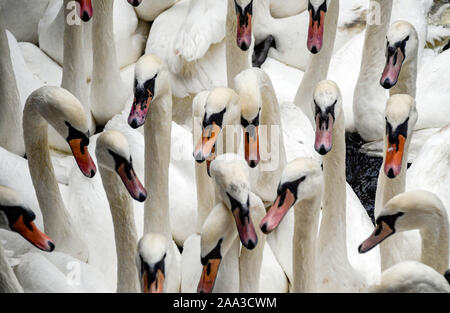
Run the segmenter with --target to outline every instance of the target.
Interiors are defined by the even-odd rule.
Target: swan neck
[[[422,238],[422,249],[421,262],[434,268],[439,273],[443,274],[448,270],[449,262],[449,227],[447,214],[445,212],[446,208],[439,208],[438,210],[444,214],[437,214],[432,218],[430,223],[426,223],[424,228],[420,229],[420,233]]]
[[[117,174],[100,166],[99,167],[103,185],[109,202],[114,228],[118,268],[117,269],[117,293],[136,293],[140,290],[137,270],[135,260],[135,253],[137,250],[137,233],[134,218],[134,209],[132,199]]]
[[[319,245],[323,250],[332,249],[337,253],[330,253],[330,258],[344,259],[339,262],[345,261],[348,262],[346,241],[346,187],[345,164],[345,138],[344,119],[342,113],[337,119],[333,131],[333,146],[330,152],[323,157],[324,191],[322,205],[322,219],[320,227],[319,240]]]
[[[390,96],[397,94],[407,94],[414,98],[416,97],[416,92],[417,70],[417,48],[413,55],[412,55],[406,59],[403,65],[398,79],[397,84],[390,89]]]
[[[0,105],[1,109],[0,120],[0,145],[9,151],[19,154],[23,154],[24,148],[22,140],[23,136],[23,130],[20,122],[22,119],[21,102],[18,91],[15,76],[11,59],[7,35],[6,31],[0,25]]]
[[[331,57],[333,52],[336,35],[339,10],[339,0],[331,0],[329,9],[325,19],[323,43],[321,51],[318,53],[310,56],[310,61],[296,94],[294,102],[308,117],[313,124],[314,119],[311,105],[313,92],[317,84],[321,81],[327,78]]]
[[[403,165],[399,175],[392,179],[388,178],[384,172],[385,159],[383,159],[383,163],[380,169],[379,174],[376,193],[374,213],[376,218],[381,210],[387,202],[397,195],[405,191],[407,166],[409,145],[410,145],[410,138],[408,138],[405,145],[402,163]],[[406,235],[402,233],[399,233],[380,244],[381,270],[383,271],[387,269],[400,261],[398,253],[395,253],[399,248]],[[384,140],[384,146],[383,155],[386,155],[387,143],[386,137]]]
[[[259,166],[260,169],[256,183],[255,189],[263,201],[271,202],[275,200],[277,186],[280,179],[282,171],[285,167],[287,162],[280,112],[280,109],[276,95],[270,79],[262,81],[261,92],[262,103],[261,112],[261,120],[259,129],[260,143],[260,150],[261,160]]]
[[[17,278],[8,262],[2,243],[0,241],[0,293],[22,293],[24,292],[22,287],[17,279]]]
[[[167,90],[165,93],[158,97],[151,103],[144,129],[145,147],[145,185],[148,193],[144,208],[144,234],[151,233],[160,233],[166,236],[167,242],[171,242],[172,238],[170,226],[169,211],[169,186],[168,181],[169,173],[172,113],[172,94],[167,81],[161,78],[157,83],[166,84]]]
[[[45,232],[51,238],[57,242],[56,250],[62,252],[69,254],[83,261],[87,258],[87,251],[78,234],[75,230],[74,224],[64,205],[51,161],[48,145],[48,123],[36,110],[37,104],[28,101],[25,105],[23,120],[24,138],[29,170],[43,217]]]
[[[87,78],[87,71],[84,52],[85,51],[84,36],[85,30],[84,23],[77,24],[77,23],[70,24],[66,22],[64,28],[64,44],[63,73],[61,86],[71,92],[82,104],[88,121],[92,119],[90,111]],[[64,0],[64,16],[66,21],[70,13],[66,6],[73,0]]]
[[[297,293],[306,292],[316,292],[316,266],[316,237],[319,225],[320,197],[315,197],[312,199],[303,200],[294,207],[294,212],[295,220],[294,224],[293,257],[294,280],[293,285],[293,292]]]
[[[248,54],[251,49],[250,48],[246,51],[242,51],[237,45],[236,37],[237,35],[237,18],[235,10],[235,4],[234,0],[228,0],[228,6],[226,22],[226,35],[225,37],[226,43],[227,77],[228,87],[233,89],[234,83],[234,77],[238,75],[242,71],[250,67]]]

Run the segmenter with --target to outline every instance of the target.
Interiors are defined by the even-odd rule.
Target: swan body
[[[164,11],[168,9],[179,0],[153,0],[151,1],[143,1],[139,6],[135,8],[136,13],[139,18],[140,19],[148,22],[153,21]]]

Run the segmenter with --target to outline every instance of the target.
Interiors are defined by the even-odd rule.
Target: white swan
[[[377,216],[389,200],[395,196],[405,191],[406,175],[409,147],[413,136],[413,132],[418,116],[414,99],[411,96],[398,94],[391,97],[386,104],[385,115],[385,120],[384,159],[378,178],[375,202],[375,216]],[[401,261],[406,260],[418,260],[420,253],[419,247],[417,243],[419,239],[415,233],[410,232],[401,234],[380,245],[381,263],[382,271]]]
[[[130,196],[141,202],[145,200],[147,195],[146,191],[135,174],[126,138],[120,132],[114,131],[108,131],[101,134],[97,140],[96,154],[103,185],[107,194],[113,220],[117,255],[117,292],[138,292],[139,286],[138,274],[136,267],[135,259],[137,248],[137,233],[134,218],[134,211],[132,202]]]
[[[318,244],[321,248],[318,255],[318,264],[321,269],[319,273],[319,289],[325,291],[352,291],[359,290],[375,279],[377,274],[367,273],[368,263],[372,269],[378,267],[378,254],[373,254],[370,261],[357,258],[353,253],[353,244],[356,239],[371,231],[373,226],[365,210],[359,202],[347,204],[346,198],[345,165],[345,128],[342,104],[342,98],[338,87],[333,81],[322,81],[317,86],[314,92],[313,97],[316,125],[316,132],[315,149],[323,155],[324,183],[324,196],[322,202],[322,212],[323,212],[318,240]],[[355,227],[360,228],[357,232]],[[351,256],[352,262],[348,261]]]
[[[212,292],[217,274],[222,258],[233,245],[237,234],[245,248],[253,251],[241,251],[240,268],[236,268],[240,273],[239,292],[258,292],[262,256],[264,248],[265,239],[258,238],[252,220],[254,218],[261,218],[264,214],[264,206],[259,198],[250,192],[249,175],[245,161],[234,154],[227,153],[217,157],[211,164],[211,175],[216,187],[217,199],[218,203],[208,217],[203,226],[201,238],[201,261],[203,265],[203,271],[198,286],[198,292]],[[216,210],[220,210],[226,215],[218,219]],[[212,223],[215,229],[210,229]],[[220,233],[224,237],[217,237]],[[222,251],[221,247],[222,243],[224,247]],[[233,275],[228,272],[226,275]]]
[[[262,70],[257,68],[253,68],[244,71],[235,77],[235,88],[240,98],[241,114],[241,124],[244,128],[245,158],[251,168],[258,167],[255,172],[251,172],[255,175],[252,181],[252,189],[263,201],[272,202],[275,198],[275,190],[281,176],[281,172],[287,163],[286,158],[286,154],[280,115],[280,110],[271,81],[267,74]],[[260,156],[260,141],[263,145],[262,148],[265,155]]]
[[[268,212],[261,222],[261,227],[265,233],[272,232],[276,226],[277,229],[281,221],[292,207],[294,208],[295,222],[294,226],[295,230],[291,239],[293,272],[292,288],[292,292],[315,292],[318,290],[317,285],[317,272],[320,268],[316,264],[317,259],[316,252],[321,247],[317,247],[317,236],[319,225],[320,208],[323,191],[323,177],[320,165],[317,161],[307,158],[298,158],[288,164],[283,171],[277,190],[277,198]]]
[[[140,127],[145,123],[144,133],[145,143],[145,184],[149,198],[144,205],[144,235],[139,244],[140,266],[144,269],[148,267],[152,268],[161,261],[165,264],[165,282],[161,288],[152,289],[151,285],[155,282],[148,279],[149,271],[141,271],[141,283],[144,291],[178,292],[180,288],[181,277],[180,268],[180,254],[172,238],[170,227],[168,184],[170,155],[172,108],[172,94],[167,67],[159,58],[149,55],[145,55],[138,60],[136,67],[136,80],[135,99],[127,122],[134,128]],[[150,245],[155,240],[162,246],[164,254],[160,249],[153,249]]]
[[[23,126],[26,151],[28,158],[30,173],[44,219],[44,223],[47,233],[54,238],[58,245],[58,250],[74,256],[84,261],[88,259],[86,247],[78,230],[74,229],[73,223],[62,201],[51,162],[47,142],[47,130],[49,122],[68,142],[80,170],[88,177],[94,177],[96,168],[87,150],[89,140],[87,136],[88,128],[82,106],[74,96],[64,89],[57,87],[42,87],[31,94],[25,105],[23,117]]]
[[[19,233],[24,238],[38,248],[50,252],[54,250],[55,246],[49,237],[39,230],[34,223],[35,215],[21,200],[18,194],[13,190],[7,187],[0,186],[0,228]],[[0,293],[14,293],[23,292],[23,289],[8,262],[7,256],[2,244],[0,242]]]
[[[435,286],[439,286],[437,290],[449,292],[450,287],[442,275],[449,269],[449,223],[446,209],[441,200],[434,194],[430,192],[422,190],[415,190],[399,194],[386,203],[377,217],[377,227],[373,234],[362,243],[359,248],[360,253],[365,253],[383,241],[387,242],[393,238],[399,233],[414,229],[418,229],[422,238],[422,245],[421,262],[430,267],[436,272],[440,274],[442,279],[436,280],[435,277],[431,276]],[[381,286],[376,287],[378,290],[382,288],[389,289],[394,287],[389,285],[397,276],[398,271],[404,278],[404,270],[409,269],[411,262],[406,264],[402,263],[397,264],[394,270],[389,268],[389,277],[385,274],[383,278],[388,278],[388,282],[381,280]],[[414,288],[424,291],[421,282],[415,279],[408,282],[409,288]],[[430,275],[426,275],[425,279]]]
[[[310,12],[310,26],[308,32],[308,39],[307,43],[308,49],[314,54],[311,58],[295,97],[294,102],[304,113],[314,125],[314,117],[311,109],[312,95],[317,83],[324,79],[326,79],[335,41],[337,24],[339,12],[339,0],[310,0],[311,7]]]
[[[23,113],[22,111],[23,107],[21,103],[11,60],[10,56],[10,52],[6,30],[0,27],[0,49],[2,57],[0,59],[0,105],[2,109],[2,113],[0,119],[0,146],[12,152],[22,156],[25,154],[25,148],[23,140],[23,131],[21,124]]]
[[[283,1],[277,0],[270,0],[270,12],[273,17],[277,18],[281,18],[290,16],[298,14],[306,10],[308,6],[308,0],[304,0],[300,1],[296,0],[287,0]]]

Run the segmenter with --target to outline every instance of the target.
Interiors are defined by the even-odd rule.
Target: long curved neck
[[[121,78],[119,64],[117,60],[117,56],[114,38],[113,19],[113,11],[114,1],[108,0],[96,0],[93,2],[95,15],[93,21],[92,32],[93,61],[94,60],[93,66],[91,92],[91,110],[95,119],[98,124],[106,124],[113,114],[121,112],[126,102],[131,95],[131,91],[128,91]]]
[[[79,24],[75,23],[73,25],[68,23],[67,19],[70,12],[67,8],[69,3],[74,2],[71,0],[64,0],[63,8],[65,13],[64,44],[63,73],[61,86],[69,91],[80,101],[83,106],[89,125],[93,125],[92,116],[90,112],[88,87],[87,80],[87,73],[84,52],[85,43],[84,30],[84,23]],[[94,129],[90,127],[93,133]]]
[[[418,52],[416,48],[412,55],[408,56],[403,65],[398,79],[397,84],[390,89],[390,96],[397,94],[408,94],[414,98],[416,97],[416,92],[417,70],[417,60]]]
[[[226,23],[226,34],[225,38],[226,42],[227,78],[229,88],[233,88],[234,84],[234,77],[244,70],[250,67],[248,54],[250,49],[246,51],[242,51],[237,45],[236,37],[237,35],[237,18],[235,10],[235,0],[228,0],[228,9]]]
[[[285,167],[287,162],[286,155],[283,132],[281,123],[280,110],[276,95],[270,79],[266,76],[266,81],[264,81],[261,89],[262,103],[260,128],[259,132],[260,136],[260,147],[261,161],[259,165],[260,171],[255,189],[262,200],[271,202],[275,200],[276,194],[276,189],[281,176],[282,171]]]
[[[331,0],[329,8],[325,18],[323,45],[321,51],[315,55],[311,55],[309,64],[307,70],[304,75],[295,97],[294,102],[308,117],[313,124],[314,119],[311,106],[312,100],[312,96],[314,89],[319,82],[327,78],[328,71],[334,46],[336,34],[339,11],[339,0]]]
[[[18,281],[16,276],[13,271],[7,260],[3,246],[0,241],[0,293],[22,293],[24,292],[22,287]]]
[[[353,106],[355,125],[359,133],[368,141],[375,139],[382,138],[382,129],[375,127],[368,129],[367,121],[374,120],[374,118],[381,118],[384,110],[384,105],[387,94],[386,90],[381,86],[379,82],[386,60],[385,54],[386,44],[386,35],[391,17],[393,0],[372,0],[370,6],[369,16],[368,16],[360,69],[357,83],[355,87],[353,99]],[[378,114],[374,117],[374,111]],[[378,24],[377,18],[381,19]],[[368,107],[372,108],[369,111]]]
[[[322,254],[327,256],[326,263],[338,264],[349,263],[347,255],[346,234],[346,190],[345,157],[346,150],[345,141],[345,134],[344,117],[340,113],[333,128],[333,146],[330,152],[323,157],[324,187],[322,206],[322,217],[319,236],[319,246]]]
[[[434,268],[439,273],[443,274],[448,270],[449,264],[449,223],[445,207],[437,209],[444,213],[431,219],[431,223],[426,224],[426,227],[420,230],[420,232],[422,239],[422,249],[421,262]]]
[[[117,174],[100,166],[100,172],[110,207],[114,226],[117,260],[118,267],[117,292],[131,293],[135,293],[139,292],[140,288],[135,260],[135,254],[137,250],[137,233],[135,225],[132,199],[123,185]]]
[[[385,157],[379,173],[375,201],[375,217],[378,213],[385,205],[385,204],[395,196],[405,191],[407,166],[406,166],[408,159],[408,152],[411,136],[408,136],[407,143],[406,141],[402,162],[402,168],[400,174],[396,177],[392,179],[388,178],[384,172]],[[402,260],[400,255],[395,252],[399,250],[401,243],[404,239],[405,234],[399,233],[380,244],[381,270],[383,271]],[[387,142],[385,137],[384,149],[383,154],[386,155]]]
[[[28,159],[28,164],[30,173],[44,221],[45,232],[57,243],[55,250],[69,254],[83,261],[87,261],[88,255],[87,248],[82,241],[80,235],[76,230],[72,220],[64,205],[55,176],[54,169],[51,162],[48,144],[48,123],[37,111],[33,103],[27,101],[24,108],[23,125],[24,137],[26,152]]]
[[[244,248],[242,248],[239,260],[240,280],[240,288],[239,292],[244,293],[255,293],[259,292],[259,288],[261,273],[261,268],[266,236],[264,235],[259,227],[255,227],[256,235],[257,233],[258,242],[255,248],[251,250]],[[266,213],[264,205],[257,195],[252,193],[250,200],[251,205],[250,208],[251,216],[253,223],[255,223],[263,219]]]
[[[149,110],[144,130],[145,146],[145,184],[148,194],[144,209],[144,233],[161,233],[166,236],[167,242],[171,242],[172,238],[169,215],[169,196],[168,183],[169,173],[170,153],[172,113],[172,95],[170,86],[167,86],[167,92],[159,97],[154,99]],[[161,79],[158,82],[169,84],[168,82]]]
[[[21,104],[10,55],[10,51],[6,31],[0,26],[0,106],[1,110],[0,119],[0,145],[9,151],[19,154],[23,154],[24,148],[22,139],[23,137],[23,130],[20,122],[22,118]]]
[[[297,293],[306,292],[313,292],[317,291],[316,286],[316,266],[316,241],[319,224],[320,201],[321,201],[320,197],[301,201],[294,208],[294,213],[295,219],[294,226],[293,249],[293,271],[294,275],[293,288],[293,292]]]

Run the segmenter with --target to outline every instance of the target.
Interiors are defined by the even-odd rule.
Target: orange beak
[[[203,269],[201,277],[198,285],[197,292],[200,293],[212,293],[217,275],[221,261],[221,260],[222,259],[218,258],[216,259],[212,259],[208,260],[207,264],[203,266]]]
[[[201,163],[208,159],[212,153],[215,144],[218,136],[221,131],[221,127],[217,125],[214,121],[212,124],[207,126],[208,127],[203,128],[201,141],[197,145],[194,151],[194,157],[197,162]]]
[[[260,224],[260,227],[263,233],[268,234],[272,232],[281,222],[288,211],[295,203],[295,198],[293,193],[287,188],[283,195],[278,196],[274,203],[266,215],[262,220]]]
[[[394,230],[390,227],[384,222],[379,223],[376,228],[369,238],[368,238],[360,245],[358,249],[359,253],[366,253],[394,233]]]
[[[387,139],[387,147],[385,159],[384,171],[387,176],[392,179],[396,177],[400,174],[402,167],[402,162],[404,150],[406,139],[403,135],[399,135],[398,142],[393,144]]]
[[[34,223],[35,222],[25,222],[22,214],[11,227],[11,228],[36,247],[44,251],[50,252],[54,250],[55,246],[52,240],[45,234],[38,229]]]
[[[252,14],[248,13],[247,13],[244,18],[242,18],[240,13],[238,13],[237,20],[237,44],[239,48],[243,51],[247,51],[249,48],[251,44],[252,38]]]
[[[252,168],[256,167],[260,163],[259,140],[259,126],[250,125],[244,128],[245,138],[245,158],[249,166]]]
[[[149,282],[149,275],[147,271],[145,271],[142,278],[143,286],[143,292],[146,293],[163,293],[165,277],[164,275],[160,269],[158,269],[156,273],[156,277],[153,282]]]
[[[95,176],[96,170],[96,166],[91,157],[86,146],[81,138],[75,138],[68,141],[70,147],[73,155],[81,171],[86,177],[91,178]]]

